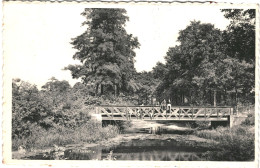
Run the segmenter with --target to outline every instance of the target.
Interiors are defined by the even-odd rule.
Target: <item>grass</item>
[[[254,143],[255,141],[254,130],[252,126],[243,125],[239,125],[232,128],[223,127],[219,127],[215,129],[211,130],[203,130],[195,131],[195,135],[196,135],[203,138],[214,140],[215,142],[216,143],[212,142],[212,147],[216,150],[205,153],[205,157],[209,160],[230,161],[250,161],[254,160]]]
[[[27,149],[42,149],[48,147],[53,147],[54,144],[62,146],[69,144],[88,143],[93,143],[110,138],[116,137],[119,133],[119,129],[115,126],[109,125],[106,127],[102,127],[100,123],[97,123],[93,121],[88,121],[86,124],[78,128],[74,129],[67,128],[61,127],[49,129],[48,131],[37,126],[33,127],[32,128],[32,134],[28,137],[21,139],[13,139],[12,146],[13,150],[17,150],[19,146],[23,146]]]

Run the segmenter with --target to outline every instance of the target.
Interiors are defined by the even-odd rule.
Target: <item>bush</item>
[[[217,129],[211,130],[206,130],[196,131],[195,134],[200,137],[213,140],[216,142],[211,145],[217,150],[215,151],[210,151],[205,154],[205,157],[207,157],[207,160],[218,160],[225,161],[223,160],[238,161],[247,161],[254,160],[254,132],[250,131],[250,127],[239,126],[237,127],[232,128],[218,127]]]
[[[68,128],[64,127],[58,127],[49,129],[48,131],[36,125],[32,125],[30,129],[32,131],[31,132],[30,136],[22,138],[14,138],[12,142],[12,146],[13,150],[17,150],[19,146],[23,145],[24,146],[28,149],[41,149],[47,147],[52,147],[54,144],[62,146],[69,144],[90,143],[98,142],[99,141],[117,136],[119,132],[118,128],[110,125],[106,127],[102,127],[101,124],[90,120],[84,125],[75,129]]]
[[[202,129],[206,129],[210,127],[210,121],[196,121],[194,122],[193,120],[192,122],[187,122],[185,125],[187,126],[185,127],[200,129],[198,130]]]
[[[254,126],[255,124],[255,114],[253,113],[249,113],[246,119],[244,119],[246,120],[241,123],[243,125],[250,126]]]

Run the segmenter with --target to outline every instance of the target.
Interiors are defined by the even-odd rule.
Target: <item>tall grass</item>
[[[195,134],[200,137],[213,140],[216,142],[212,142],[212,148],[216,149],[214,150],[216,151],[210,151],[206,153],[205,154],[205,158],[206,156],[208,160],[219,160],[224,161],[222,160],[233,161],[249,161],[254,160],[254,141],[255,143],[254,130],[249,126],[243,126],[239,125],[232,128],[220,127],[217,128],[212,130],[204,130],[196,131]]]
[[[58,127],[47,130],[44,129],[38,126],[35,126],[31,128],[32,132],[31,135],[25,138],[21,139],[13,139],[13,143],[12,141],[13,146],[13,150],[17,150],[19,146],[23,145],[26,149],[41,149],[47,147],[52,147],[54,144],[59,145],[75,144],[84,143],[93,143],[110,138],[112,138],[118,135],[119,131],[119,129],[115,126],[109,125],[106,127],[102,127],[100,123],[97,123],[93,121],[89,121],[84,125],[80,127],[73,129],[62,127]]]

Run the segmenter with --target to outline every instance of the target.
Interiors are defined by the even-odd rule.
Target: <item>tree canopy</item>
[[[233,84],[230,85],[234,87],[234,92],[238,95],[239,93],[243,101],[249,101],[254,102],[255,75],[255,27],[256,19],[255,17],[256,13],[256,9],[222,9],[221,11],[223,12],[225,17],[230,20],[230,24],[224,32],[224,38],[226,46],[225,50],[225,54],[232,58],[230,61],[233,65],[233,73],[234,80],[232,80]]]
[[[126,9],[121,9],[91,8],[93,9],[86,8],[82,14],[87,20],[81,24],[87,26],[87,30],[82,34],[75,38],[73,38],[71,43],[77,51],[72,58],[80,60],[81,65],[70,65],[65,68],[71,71],[73,78],[81,78],[84,83],[96,85],[96,94],[98,91],[99,86],[101,86],[101,95],[103,92],[103,86],[114,86],[115,93],[117,94],[118,89],[124,90],[129,81],[135,71],[134,64],[134,60],[135,54],[134,49],[139,47],[139,43],[136,37],[127,33],[124,27],[129,18],[126,15]]]
[[[168,99],[171,98],[174,104],[201,105],[216,105],[216,103],[224,105],[232,105],[237,104],[239,93],[241,98],[248,96],[254,85],[252,81],[254,81],[254,55],[251,51],[251,56],[247,55],[244,55],[244,51],[242,52],[236,49],[236,44],[231,44],[228,37],[234,36],[234,30],[238,26],[230,26],[224,31],[217,29],[211,24],[206,24],[194,21],[184,29],[180,31],[178,39],[179,45],[172,47],[170,47],[165,57],[166,64],[157,64],[154,70],[155,75],[159,69],[165,69],[161,77],[162,81],[157,90],[157,95],[160,99],[164,98]],[[252,43],[250,40],[255,37],[251,34],[247,34],[250,38],[243,37],[243,41],[239,43],[247,42]],[[248,47],[249,51],[255,45]],[[235,41],[239,41],[235,36]],[[246,44],[238,44],[242,46]],[[228,17],[232,17],[229,14]]]

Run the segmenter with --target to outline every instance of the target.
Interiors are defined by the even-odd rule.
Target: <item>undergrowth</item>
[[[212,144],[211,144],[214,149],[216,150],[207,152],[203,155],[209,160],[230,161],[250,161],[254,160],[254,144],[255,140],[254,131],[253,127],[249,126],[247,126],[239,125],[232,128],[223,127],[219,127],[215,129],[211,130],[201,130],[195,131],[195,136],[196,134],[199,138],[200,137],[213,140]]]
[[[107,127],[102,127],[101,124],[90,120],[85,124],[80,127],[73,129],[69,128],[61,127],[52,128],[48,130],[46,130],[36,125],[32,125],[31,128],[31,134],[27,137],[22,138],[22,139],[15,138],[12,140],[13,147],[12,145],[13,150],[17,150],[19,146],[23,146],[27,149],[41,149],[47,147],[51,147],[55,144],[58,145],[62,145],[84,143],[93,143],[110,138],[116,137],[118,135],[119,131],[118,127],[110,125],[106,126]]]

